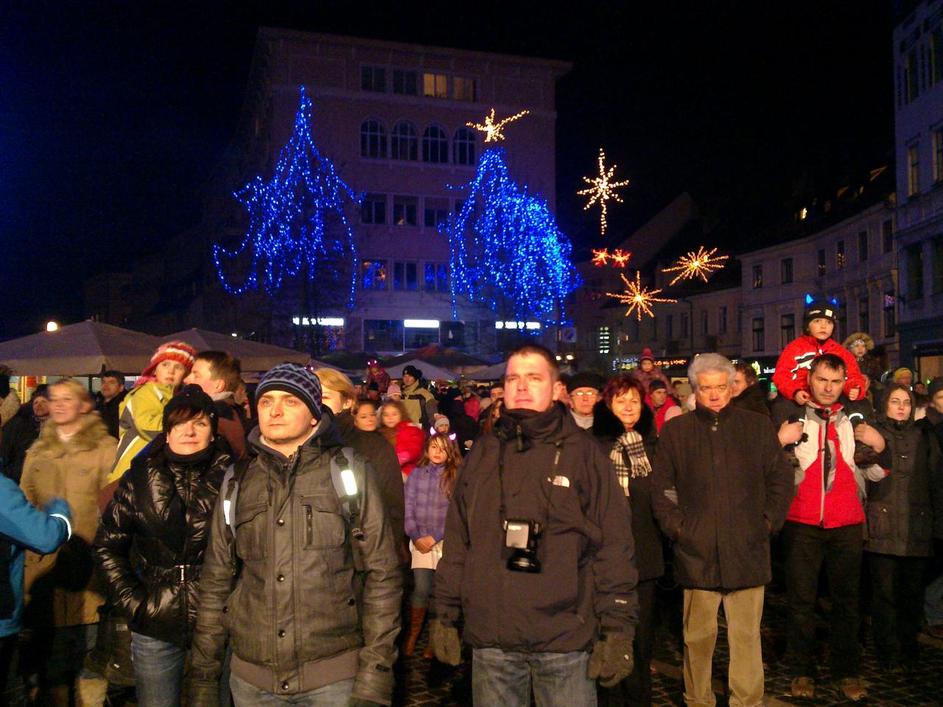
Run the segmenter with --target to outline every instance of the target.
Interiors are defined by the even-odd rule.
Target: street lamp
[[[59,330],[59,325],[55,320],[51,320],[46,323],[46,328],[45,326],[47,332],[54,332]]]

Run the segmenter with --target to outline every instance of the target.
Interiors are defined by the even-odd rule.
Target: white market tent
[[[196,328],[193,328],[159,337],[162,343],[177,340],[190,344],[199,352],[209,350],[226,351],[240,361],[241,368],[244,373],[264,372],[281,363],[289,362],[305,365],[311,359],[308,354],[291,349],[243,339],[220,333]]]
[[[116,370],[129,375],[139,374],[149,363],[151,355],[161,342],[159,338],[143,333],[89,320],[61,327],[56,331],[38,333],[0,343],[0,362],[12,368],[16,375],[47,376],[63,375],[68,376],[94,376],[105,370]]]
[[[449,381],[458,379],[459,375],[451,370],[439,367],[418,359],[413,359],[385,369],[391,378],[401,378],[404,368],[411,365],[419,369],[426,380],[445,380]]]
[[[506,367],[506,362],[500,362],[479,370],[467,375],[466,377],[472,380],[479,381],[491,381],[500,379],[504,376]]]

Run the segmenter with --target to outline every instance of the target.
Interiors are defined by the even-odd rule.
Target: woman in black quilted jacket
[[[163,411],[163,433],[133,461],[105,511],[95,542],[96,558],[114,603],[125,613],[132,632],[132,654],[139,706],[148,707],[180,704],[185,659],[195,622],[200,571],[209,533],[210,522],[223,476],[231,461],[229,446],[217,434],[217,421],[212,400],[197,385],[188,385],[170,401]]]

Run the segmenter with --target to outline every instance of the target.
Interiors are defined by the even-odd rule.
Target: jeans
[[[305,707],[347,707],[351,698],[354,682],[353,678],[340,681],[307,692],[281,696],[263,690],[241,679],[233,673],[230,678],[230,684],[234,703],[236,707],[263,707],[269,705],[301,705]]]
[[[859,620],[859,591],[863,542],[863,529],[861,524],[829,529],[787,521],[782,532],[786,553],[786,572],[789,613],[788,646],[788,663],[793,675],[816,677],[815,616],[819,573],[824,562],[832,604],[830,622],[830,661],[833,680],[858,675],[860,660],[860,648],[858,640]]]
[[[530,653],[507,651],[495,648],[485,648],[473,650],[472,688],[474,704],[483,706],[500,705],[504,707],[529,707],[532,688],[537,707],[595,707],[597,703],[595,682],[587,677],[589,654],[582,651],[563,653]]]
[[[434,583],[435,571],[431,569],[421,568],[413,568],[414,584],[414,588],[410,600],[411,605],[416,608],[427,608],[433,591]]]
[[[903,557],[873,553],[868,553],[872,590],[872,625],[877,657],[882,663],[892,663],[899,659],[910,661],[916,659],[918,651],[917,635],[920,629],[922,617],[921,597],[928,558],[918,557]]]
[[[136,680],[137,702],[140,707],[176,707],[180,706],[186,650],[171,643],[137,633],[132,632],[131,641],[132,663]]]

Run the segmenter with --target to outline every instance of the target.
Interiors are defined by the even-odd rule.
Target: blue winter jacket
[[[51,553],[71,536],[71,515],[67,501],[56,499],[49,502],[44,510],[39,510],[30,504],[17,484],[7,477],[0,475],[0,546],[9,548],[9,577],[14,599],[14,609],[11,617],[0,618],[0,637],[16,634],[20,631],[23,609],[24,548],[43,554]]]

